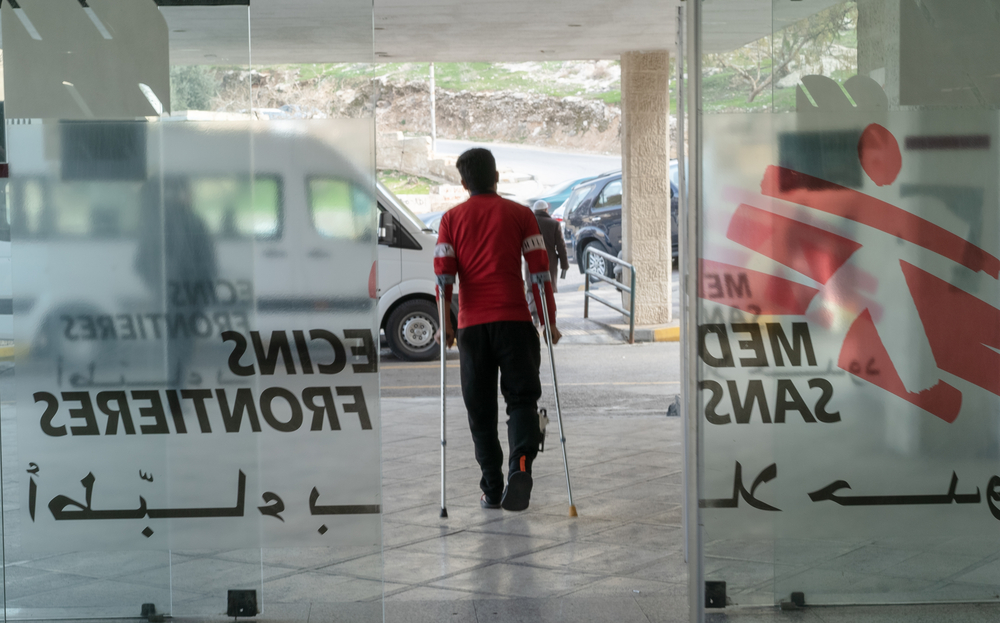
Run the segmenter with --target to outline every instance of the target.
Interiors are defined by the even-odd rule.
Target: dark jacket
[[[558,278],[559,267],[566,271],[569,267],[568,257],[564,239],[562,235],[560,223],[554,219],[544,210],[535,210],[535,214],[539,229],[545,243],[549,259],[549,270],[554,288]]]

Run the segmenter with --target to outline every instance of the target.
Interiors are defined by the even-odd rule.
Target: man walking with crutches
[[[456,164],[471,199],[446,212],[440,223],[434,265],[446,310],[450,307],[451,291],[456,275],[460,280],[458,332],[462,387],[476,454],[481,470],[482,507],[520,511],[528,507],[532,485],[531,467],[541,440],[537,410],[541,389],[539,376],[540,344],[525,298],[521,270],[521,255],[527,260],[535,290],[544,286],[545,298],[535,297],[546,302],[553,344],[561,337],[555,326],[555,303],[550,282],[548,255],[534,215],[528,208],[500,197],[495,191],[499,178],[492,152],[478,148],[463,152]],[[507,404],[509,446],[508,477],[505,487],[502,469],[504,455],[499,441],[496,391],[498,371],[501,391]],[[445,345],[451,346],[455,338],[449,314],[444,314]]]

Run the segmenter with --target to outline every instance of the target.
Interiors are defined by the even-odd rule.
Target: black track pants
[[[509,471],[522,470],[520,458],[524,457],[524,471],[530,472],[531,464],[537,454],[540,435],[537,412],[537,402],[541,394],[539,375],[540,357],[540,343],[537,331],[530,322],[503,321],[470,326],[458,331],[457,337],[460,356],[462,389],[477,459],[482,471],[481,489],[493,500],[499,500],[505,485],[502,470],[503,454],[498,435],[497,377],[500,373],[500,388],[507,405],[507,423],[510,452]]]

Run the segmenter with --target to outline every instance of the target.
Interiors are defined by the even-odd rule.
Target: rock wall
[[[398,171],[457,184],[461,182],[460,176],[455,166],[455,157],[437,158],[431,151],[431,139],[427,137],[406,137],[400,132],[379,131],[377,135],[376,149],[378,169],[398,170]]]
[[[454,178],[447,162],[443,170],[433,154],[425,152],[421,138],[430,136],[430,109],[429,86],[426,82],[391,83],[381,79],[345,81],[326,78],[300,79],[298,71],[270,68],[263,71],[226,71],[220,76],[221,90],[213,102],[213,110],[245,112],[246,90],[251,87],[258,113],[269,118],[352,118],[368,116],[375,112],[378,138],[378,167],[447,180]],[[570,151],[621,154],[622,111],[620,107],[595,100],[576,97],[558,98],[533,93],[449,91],[436,89],[437,134],[439,138],[523,144]],[[671,157],[675,157],[676,137],[676,119],[670,118]]]
[[[436,92],[437,134],[439,138],[528,144],[552,148],[614,154],[620,153],[621,109],[602,101],[576,97],[558,98],[533,93],[449,91],[438,88]],[[256,108],[280,114],[283,109],[292,118],[351,118],[370,115],[375,109],[378,133],[402,132],[409,136],[430,134],[430,107],[429,86],[427,82],[390,83],[381,79],[349,82],[319,78],[300,80],[297,71],[276,69],[260,71],[226,71],[221,77],[221,90],[213,102],[213,108],[220,111],[242,111],[245,107],[247,86],[252,89]]]
[[[620,153],[621,110],[600,101],[573,97],[561,98],[507,91],[478,93],[466,91],[454,92],[436,89],[436,112],[437,134],[439,138],[462,139],[525,144],[564,149],[615,154]],[[397,85],[376,82],[378,101],[376,111],[378,132],[400,131],[409,134],[430,135],[430,101],[428,84],[415,82]]]

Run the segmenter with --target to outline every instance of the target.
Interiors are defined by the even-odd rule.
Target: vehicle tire
[[[441,348],[434,338],[438,325],[437,306],[432,302],[420,298],[404,302],[394,309],[389,316],[385,326],[385,333],[389,347],[396,356],[405,361],[425,361],[437,358]]]
[[[592,248],[598,251],[607,252],[607,250],[599,241],[590,241],[585,246],[581,257],[587,257],[587,263],[586,270],[601,273],[610,278],[614,279],[613,268],[613,263],[606,260],[605,258],[595,255],[586,256],[587,249]],[[588,276],[591,283],[595,283],[601,280],[592,276]]]

